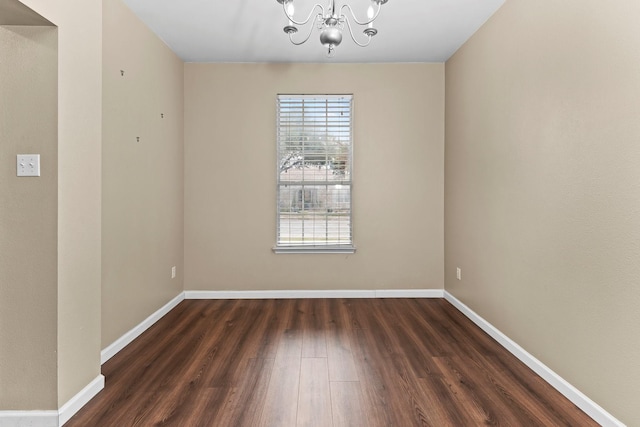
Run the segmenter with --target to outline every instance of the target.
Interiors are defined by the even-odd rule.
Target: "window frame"
[[[354,94],[278,94],[276,98],[276,191],[276,215],[275,244],[272,249],[274,253],[279,254],[291,253],[302,254],[320,253],[349,254],[355,253],[353,215],[353,182],[354,122]],[[309,186],[318,185],[328,187],[332,185],[348,185],[349,189],[349,243],[325,244],[317,242],[310,244],[281,244],[280,239],[281,201],[281,187],[288,184],[281,181],[280,148],[281,108],[280,103],[282,99],[289,100],[319,99],[325,102],[340,99],[348,99],[349,103],[349,159],[349,179],[342,181],[328,181],[321,183],[314,181],[309,181]],[[301,181],[294,181],[292,185],[304,185],[305,179]]]

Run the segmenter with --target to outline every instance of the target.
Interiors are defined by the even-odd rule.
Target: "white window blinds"
[[[277,103],[277,232],[276,251],[298,251],[323,252],[342,251],[353,252],[352,221],[352,95],[279,95]]]

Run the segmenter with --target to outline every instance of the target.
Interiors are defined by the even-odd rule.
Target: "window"
[[[277,105],[277,231],[275,252],[354,252],[352,230],[352,95],[279,95]]]

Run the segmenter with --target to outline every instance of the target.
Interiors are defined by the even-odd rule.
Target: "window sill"
[[[307,247],[303,246],[278,246],[271,248],[275,254],[342,254],[353,254],[356,250],[355,246],[348,246],[311,246]]]

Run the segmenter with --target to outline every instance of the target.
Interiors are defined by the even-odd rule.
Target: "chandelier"
[[[372,0],[367,12],[366,20],[358,20],[350,5],[345,3],[340,9],[336,10],[335,0],[330,0],[326,9],[321,4],[315,4],[306,19],[302,21],[294,20],[294,0],[277,0],[283,7],[284,12],[288,20],[288,24],[282,29],[287,33],[292,44],[297,45],[304,44],[310,37],[313,31],[314,25],[311,25],[306,38],[295,41],[294,36],[298,31],[297,26],[303,26],[314,19],[320,32],[320,41],[327,49],[327,56],[331,57],[335,56],[335,48],[342,42],[342,32],[346,26],[352,39],[358,46],[365,47],[369,45],[373,36],[377,34],[377,29],[373,27],[373,23],[379,14],[381,6],[389,0]],[[354,28],[364,28],[363,32],[366,37],[365,41],[358,41],[354,33]],[[351,17],[345,13],[347,10]]]

